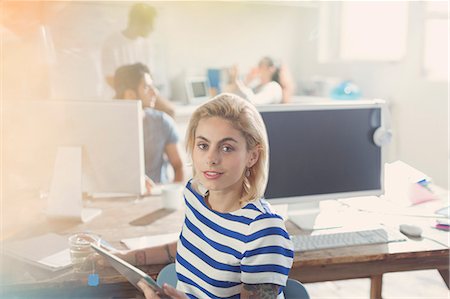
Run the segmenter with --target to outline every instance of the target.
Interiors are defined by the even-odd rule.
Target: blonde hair
[[[234,128],[240,131],[243,135],[246,141],[247,151],[257,147],[259,151],[259,157],[256,163],[251,167],[249,176],[244,175],[243,194],[240,200],[241,205],[253,200],[263,197],[267,183],[268,169],[268,161],[269,149],[266,129],[264,123],[260,114],[252,104],[236,95],[224,93],[216,96],[198,108],[196,110],[191,117],[189,123],[186,133],[186,149],[189,157],[192,158],[192,154],[195,144],[195,134],[200,120],[212,117],[218,117],[230,121]],[[196,175],[194,169],[194,177]]]

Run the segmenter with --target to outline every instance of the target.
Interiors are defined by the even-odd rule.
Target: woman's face
[[[269,66],[265,63],[260,62],[258,66],[258,72],[262,82],[270,82],[272,79],[273,74],[275,70],[276,69],[272,66]]]
[[[211,191],[223,191],[242,192],[243,176],[246,168],[254,165],[258,159],[258,154],[256,150],[252,150],[248,151],[245,139],[241,132],[233,127],[231,122],[225,119],[218,117],[211,117],[200,120],[195,133],[195,141],[192,154],[193,164],[196,173],[196,177],[205,188]]]

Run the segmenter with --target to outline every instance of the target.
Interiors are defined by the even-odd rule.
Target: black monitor
[[[382,113],[385,102],[377,101],[301,103],[260,106],[258,108],[266,125],[270,148],[269,175],[265,198],[273,204],[284,203],[290,204],[289,211],[293,210],[294,204],[308,203],[318,207],[318,202],[327,199],[335,199],[359,196],[378,195],[383,194],[383,166],[382,141],[383,135],[380,131],[388,132],[383,128]]]

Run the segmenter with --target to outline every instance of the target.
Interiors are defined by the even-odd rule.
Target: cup
[[[95,251],[91,248],[90,244],[93,243],[100,246],[100,236],[90,233],[77,233],[69,236],[69,241],[70,255],[73,267],[74,272],[78,273],[82,273],[93,272],[95,266],[94,261],[91,256],[95,255]]]
[[[173,210],[181,209],[183,206],[184,201],[183,192],[184,187],[182,184],[173,183],[173,184],[162,185],[162,196],[163,204],[164,208],[169,209],[175,209]]]

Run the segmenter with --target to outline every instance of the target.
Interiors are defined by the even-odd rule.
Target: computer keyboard
[[[378,228],[374,229],[370,229],[358,231],[337,232],[329,233],[324,233],[313,235],[293,235],[291,236],[294,246],[294,251],[307,251],[324,249],[360,245],[383,243],[394,241],[400,241],[405,238],[400,237],[390,238],[387,231],[382,228]]]

